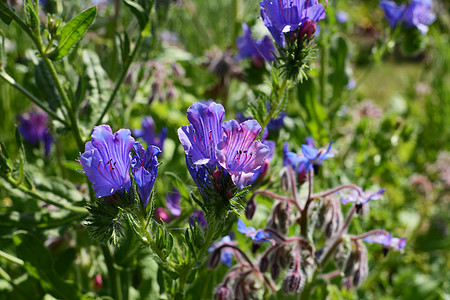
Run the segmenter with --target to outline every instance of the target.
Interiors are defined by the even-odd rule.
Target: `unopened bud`
[[[280,267],[277,262],[274,262],[271,266],[270,271],[272,279],[276,281],[277,280],[279,276],[281,271]]]
[[[351,277],[353,274],[354,273],[357,260],[357,256],[355,252],[351,252],[351,253],[345,265],[344,271],[345,277]]]
[[[100,290],[98,289],[102,288],[103,284],[102,275],[100,274],[96,274],[93,280],[94,288],[94,290]]]
[[[263,273],[266,272],[269,264],[269,258],[268,260],[267,255],[264,255],[260,260],[259,266],[259,270]]]
[[[206,267],[210,269],[214,269],[217,268],[221,261],[221,251],[216,249],[217,250],[212,251],[206,263]]]
[[[161,207],[159,207],[155,209],[155,219],[158,221],[162,221],[166,223],[170,221],[170,217],[169,215],[165,209]]]
[[[251,220],[253,217],[255,213],[257,206],[257,204],[253,197],[247,202],[245,210],[245,215],[248,220]]]
[[[364,244],[360,243],[358,243],[357,257],[358,259],[358,265],[357,269],[354,274],[353,279],[353,283],[356,287],[362,284],[367,277],[368,275],[368,266],[367,249]]]
[[[232,299],[232,291],[225,285],[221,285],[217,287],[214,294],[214,299],[217,300],[223,300]]]
[[[215,182],[220,182],[218,181],[222,178],[223,172],[220,170],[214,170],[212,174],[213,178],[214,178]]]
[[[303,39],[306,34],[306,39],[308,39],[315,33],[316,29],[316,22],[312,20],[307,19],[302,25],[301,27],[300,34],[300,39]]]
[[[305,282],[303,273],[302,275],[298,270],[293,270],[295,271],[289,271],[283,280],[282,289],[283,293],[287,294],[296,293],[302,290],[304,286]]]

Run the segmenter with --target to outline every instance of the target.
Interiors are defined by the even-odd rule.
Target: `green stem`
[[[112,104],[121,85],[127,74],[128,70],[136,55],[140,47],[142,40],[143,36],[143,32],[140,32],[134,48],[131,54],[128,58],[126,63],[116,83],[113,91],[107,103],[100,116],[97,120],[95,124],[96,125],[101,124],[102,120],[105,116]]]
[[[264,129],[270,121],[272,119],[281,111],[284,105],[284,101],[282,100],[286,99],[283,97],[286,91],[288,80],[284,78],[280,86],[279,84],[274,82],[274,86],[278,87],[275,93],[275,94],[277,98],[277,102],[276,100],[277,105],[273,105],[274,102],[272,102],[270,108],[269,112],[262,125],[261,126],[262,129],[259,135],[260,138]]]
[[[183,270],[187,271],[180,275],[180,289],[184,296],[184,291],[187,278],[189,278],[194,268],[193,268],[196,262],[202,259],[205,254],[210,247],[211,245],[212,239],[216,230],[216,222],[212,221],[209,225],[207,234],[204,242],[203,245],[197,253],[195,258],[187,264]]]
[[[35,191],[34,190],[30,190],[23,185],[17,185],[17,181],[9,175],[4,177],[8,183],[17,188],[34,199],[37,199],[44,202],[55,206],[61,208],[78,213],[86,214],[86,210],[85,208],[68,205],[62,204],[58,202],[47,197],[45,197],[39,194]],[[1,181],[0,185],[2,185]]]
[[[1,250],[0,251],[0,257],[4,258],[9,261],[19,265],[22,266],[24,266],[24,261],[5,252]]]
[[[12,77],[3,70],[0,70],[0,77],[4,79],[7,82],[18,90],[27,97],[35,104],[42,109],[49,115],[56,120],[65,125],[68,126],[68,123],[64,120],[60,118],[57,114],[46,106],[42,101],[37,98],[22,86],[15,81]]]
[[[105,262],[107,266],[110,283],[112,298],[116,300],[122,300],[123,296],[121,286],[120,275],[118,271],[114,266],[113,259],[111,252],[108,246],[104,244],[101,248],[105,259]]]
[[[47,57],[42,57],[44,64],[48,70],[54,82],[59,94],[68,113],[71,125],[72,131],[74,135],[77,145],[78,149],[84,149],[84,143],[82,139],[80,134],[76,112],[72,108],[67,94],[63,88],[61,83],[59,79],[53,64]]]
[[[324,34],[323,38],[320,45],[321,53],[320,61],[321,65],[320,72],[320,79],[319,77],[320,83],[320,100],[322,105],[326,105],[326,86],[327,82],[326,81],[328,57],[328,50],[326,46],[326,34]]]
[[[308,195],[307,200],[304,207],[302,211],[300,223],[301,223],[301,233],[303,237],[308,238],[308,210],[310,205],[313,200],[311,196],[312,195],[313,185],[313,172],[311,169],[308,173]]]

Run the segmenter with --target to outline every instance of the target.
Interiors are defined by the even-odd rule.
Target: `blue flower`
[[[167,128],[164,127],[161,131],[158,137],[156,137],[154,126],[154,122],[153,117],[149,116],[145,118],[143,118],[141,123],[142,129],[135,129],[133,132],[136,137],[141,138],[145,141],[147,145],[154,145],[161,149],[162,152],[163,148],[164,142],[167,136]]]
[[[404,4],[398,5],[392,1],[381,1],[379,4],[385,15],[385,16],[389,23],[391,28],[393,29],[400,24],[404,23],[407,28],[416,27],[424,35],[428,30],[428,26],[435,21],[436,17],[431,11],[432,0],[414,0],[407,6]]]
[[[348,195],[341,199],[342,204],[345,205],[350,202],[354,202],[355,204],[360,205],[365,204],[372,200],[376,200],[380,199],[385,191],[385,189],[379,189],[378,191],[374,193],[370,192],[363,192],[362,191],[361,196],[354,190],[352,190],[351,195]]]
[[[147,151],[145,151],[141,143],[137,142],[134,145],[134,150],[136,154],[132,159],[131,164],[132,169],[133,177],[136,182],[138,186],[138,190],[144,207],[146,207],[149,201],[150,197],[157,175],[159,163],[157,157],[162,151],[157,147],[152,145],[147,148]]]
[[[79,160],[88,178],[93,184],[94,191],[97,197],[103,197],[114,194],[117,191],[122,192],[130,189],[131,185],[129,170],[131,160],[130,153],[135,141],[131,134],[130,130],[126,129],[121,129],[114,134],[108,125],[101,125],[93,127],[93,132],[91,136],[91,141],[87,142],[85,146],[85,152],[80,156]]]
[[[386,252],[391,248],[400,251],[406,246],[406,238],[393,238],[391,234],[386,235],[382,234],[377,234],[364,238],[365,243],[366,242],[373,243],[377,243],[382,245],[385,252]]]
[[[227,138],[217,145],[216,156],[219,163],[231,176],[231,179],[238,189],[242,189],[247,186],[249,181],[257,169],[261,167],[268,156],[270,152],[269,147],[260,142],[255,140],[262,128],[256,120],[249,120],[239,124],[236,120],[231,120],[223,123],[223,129]]]
[[[261,16],[265,26],[267,27],[275,40],[279,45],[284,46],[285,36],[286,33],[292,33],[291,36],[296,37],[295,33],[305,25],[309,26],[325,18],[325,8],[315,0],[264,0],[260,2],[261,12]]]
[[[180,216],[181,214],[180,202],[181,198],[180,192],[174,187],[171,193],[168,193],[166,197],[167,202],[167,206],[172,215],[176,217]]]
[[[237,60],[245,58],[252,58],[255,65],[259,66],[263,66],[264,60],[271,63],[275,58],[272,52],[276,52],[272,42],[268,36],[266,36],[261,40],[257,41],[252,38],[251,33],[249,26],[243,22],[242,27],[244,35],[236,38],[236,45],[239,53],[236,57]]]
[[[307,172],[314,169],[316,172],[321,165],[323,161],[323,160],[334,157],[334,153],[332,151],[331,153],[331,148],[333,141],[331,141],[327,150],[323,148],[318,150],[316,149],[311,145],[303,145],[301,146],[303,157],[304,155],[304,165],[303,167],[305,172]]]
[[[270,234],[263,231],[264,230],[259,230],[257,231],[254,227],[246,226],[244,222],[240,219],[238,219],[238,231],[242,233],[251,238],[253,242],[257,242],[258,243],[266,241],[268,241],[272,238]]]
[[[45,154],[47,157],[50,153],[50,149],[53,142],[53,138],[51,134],[47,124],[48,118],[47,114],[43,112],[41,113],[31,112],[19,116],[20,122],[18,129],[20,133],[26,141],[37,148],[42,141],[44,144]]]
[[[232,264],[233,250],[229,248],[223,248],[221,251],[221,261],[226,265],[230,267],[232,266]],[[208,250],[208,252],[211,252],[225,244],[234,244],[231,239],[232,238],[228,235],[227,235],[222,238],[220,242],[214,243],[213,244]]]
[[[178,135],[186,154],[190,159],[194,165],[200,165],[207,164],[214,165],[217,161],[215,156],[216,146],[223,138],[224,133],[222,127],[222,120],[225,113],[223,106],[214,102],[207,104],[196,102],[187,109],[187,117],[191,124],[178,129]]]

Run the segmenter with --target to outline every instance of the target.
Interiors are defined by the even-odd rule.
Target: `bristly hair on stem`
[[[286,79],[295,82],[303,82],[307,77],[306,71],[310,69],[309,62],[314,59],[316,50],[313,42],[314,36],[306,37],[306,35],[299,39],[293,39],[286,37],[286,44],[284,48],[276,43],[279,55],[276,57],[277,65],[280,70],[281,75]]]

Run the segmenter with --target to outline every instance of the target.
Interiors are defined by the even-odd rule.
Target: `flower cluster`
[[[87,142],[85,148],[85,152],[78,158],[83,168],[83,172],[93,184],[93,188],[95,193],[98,198],[109,196],[118,192],[122,194],[131,190],[130,166],[135,182],[137,183],[140,197],[145,208],[148,204],[153,186],[156,179],[159,164],[157,158],[161,151],[157,146],[149,146],[146,151],[140,143],[135,141],[129,129],[119,129],[114,135],[109,125],[102,125],[93,127],[93,132],[91,136],[91,141]],[[130,152],[133,148],[136,155],[132,157]]]
[[[275,1],[269,0],[264,0],[260,2],[261,12],[261,16],[265,26],[267,27],[275,40],[278,44],[284,47],[286,39],[290,40],[308,38],[315,32],[316,24],[319,21],[325,18],[325,9],[322,4],[319,4],[317,0],[279,0]]]
[[[428,26],[435,21],[436,17],[434,13],[431,12],[432,0],[414,0],[407,6],[404,4],[398,5],[393,1],[387,0],[385,1],[381,1],[379,4],[385,15],[392,29],[396,28],[399,24],[404,24],[406,28],[416,27],[422,34],[426,34],[428,30]]]
[[[185,151],[187,164],[189,172],[205,198],[209,199],[215,196],[231,199],[236,189],[241,190],[248,185],[250,180],[254,174],[264,163],[270,152],[270,148],[261,142],[255,140],[262,128],[255,119],[239,123],[235,119],[222,123],[225,112],[223,106],[214,102],[206,103],[196,102],[187,111],[187,117],[191,124],[178,129],[178,135]]]

